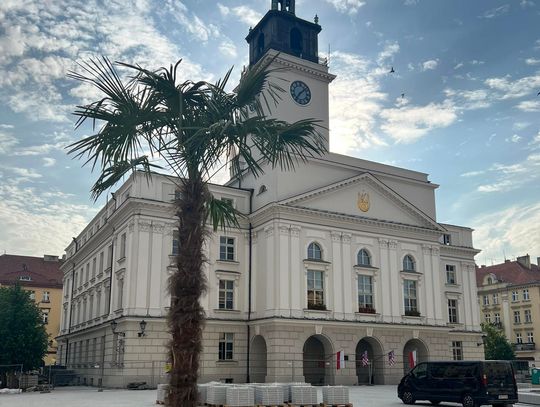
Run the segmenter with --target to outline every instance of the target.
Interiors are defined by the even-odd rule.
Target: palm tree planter
[[[416,310],[406,310],[405,312],[405,316],[420,317],[420,312]]]
[[[370,307],[359,307],[358,313],[375,314],[376,312],[376,310],[374,308]]]
[[[273,103],[277,104],[282,90],[268,81],[272,59],[264,61],[247,72],[233,93],[225,90],[231,71],[214,85],[207,82],[179,81],[177,71],[180,61],[175,65],[152,72],[139,66],[122,63],[115,63],[134,73],[130,80],[122,81],[113,64],[106,57],[80,64],[80,72],[70,72],[70,77],[94,86],[104,94],[103,98],[93,103],[77,107],[74,113],[79,118],[75,127],[81,126],[87,119],[103,123],[97,132],[72,144],[68,152],[98,168],[101,172],[91,191],[95,199],[117,183],[127,173],[141,169],[151,178],[152,168],[161,168],[151,162],[148,156],[161,158],[178,178],[179,195],[175,202],[179,233],[179,245],[175,271],[168,280],[171,305],[168,317],[168,325],[171,336],[169,350],[171,362],[169,406],[178,407],[193,407],[197,405],[198,392],[196,386],[199,367],[199,357],[202,350],[202,332],[205,314],[199,300],[207,285],[202,268],[206,260],[202,250],[207,222],[211,223],[214,229],[238,226],[237,213],[230,202],[215,199],[207,187],[213,173],[224,162],[230,162],[236,172],[240,173],[239,162],[245,163],[244,170],[260,176],[265,167],[293,170],[297,163],[326,152],[321,134],[317,131],[318,121],[309,119],[291,123],[264,117],[263,104],[267,112]],[[232,160],[233,150],[240,159]]]

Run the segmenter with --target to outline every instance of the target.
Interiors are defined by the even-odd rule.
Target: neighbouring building
[[[227,185],[210,185],[211,192],[218,198],[230,200],[244,216],[238,229],[210,232],[205,249],[208,292],[201,300],[207,313],[200,380],[251,381],[307,381],[311,383],[397,383],[410,366],[409,359],[477,359],[483,357],[477,296],[472,229],[440,223],[436,220],[435,190],[439,187],[423,173],[330,153],[310,160],[291,173],[269,168],[259,179],[244,172],[233,173]],[[150,184],[142,173],[133,173],[113,195],[109,202],[67,248],[67,259],[62,268],[64,275],[63,314],[58,359],[78,371],[82,382],[119,386],[131,381],[146,380],[154,384],[161,376],[166,360],[165,343],[169,340],[165,319],[170,301],[166,285],[174,264],[178,242],[172,202],[177,191],[174,178],[155,174]],[[287,93],[273,111],[271,116],[291,121],[310,117],[320,119],[325,129],[329,127],[328,86],[335,76],[329,73],[326,62],[318,58],[317,36],[322,26],[297,18],[293,1],[272,1],[272,8],[249,33],[250,70],[262,59],[273,56],[280,86],[287,81]],[[344,368],[336,369],[336,352],[344,353]],[[328,146],[329,131],[323,131]]]
[[[508,260],[501,264],[477,267],[476,272],[481,318],[482,322],[493,324],[503,330],[508,340],[513,344],[517,359],[536,364],[540,362],[540,349],[536,349],[535,338],[540,338],[540,267],[540,258],[536,259],[538,264],[532,264],[529,254],[517,258],[516,262]]]
[[[30,292],[30,296],[38,305],[42,313],[43,319],[49,338],[49,345],[43,362],[47,365],[56,363],[56,358],[57,348],[55,339],[58,335],[60,331],[60,318],[62,303],[62,285],[63,275],[60,270],[61,262],[57,256],[46,255],[42,257],[35,257],[3,254],[5,255],[0,255],[0,286],[8,286],[17,283],[21,285],[23,289]]]

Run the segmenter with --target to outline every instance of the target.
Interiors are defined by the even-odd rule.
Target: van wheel
[[[462,403],[463,407],[477,407],[478,405],[474,398],[469,394],[467,394],[463,396]]]
[[[433,405],[439,405],[440,403],[440,401],[438,400],[430,400],[430,403]]]
[[[414,396],[413,396],[412,392],[408,391],[405,391],[402,396],[402,400],[404,404],[414,404],[415,402]]]

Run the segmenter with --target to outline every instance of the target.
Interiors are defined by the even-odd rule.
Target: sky
[[[329,56],[330,71],[338,76],[330,86],[330,151],[428,173],[432,182],[440,185],[436,193],[438,222],[473,227],[474,246],[483,251],[476,258],[478,264],[493,264],[528,253],[535,259],[540,255],[540,95],[540,2],[528,0],[296,0],[296,15],[312,22],[316,13],[323,30],[319,36],[320,56]],[[270,8],[271,0],[110,0],[106,1],[86,0],[1,0],[0,5],[0,252],[25,255],[63,254],[72,237],[77,235],[103,205],[103,199],[93,202],[89,191],[97,175],[66,154],[65,146],[91,133],[90,127],[75,131],[74,106],[100,99],[95,90],[68,78],[66,74],[91,57],[105,56],[114,61],[134,62],[154,70],[180,60],[183,78],[217,81],[234,65],[232,83],[238,80],[242,67],[248,63],[246,34]]]

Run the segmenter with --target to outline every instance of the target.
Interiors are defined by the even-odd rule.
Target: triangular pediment
[[[375,220],[432,229],[444,230],[438,223],[409,202],[370,173],[365,173],[284,200],[279,204],[304,208],[323,212],[367,218]]]

